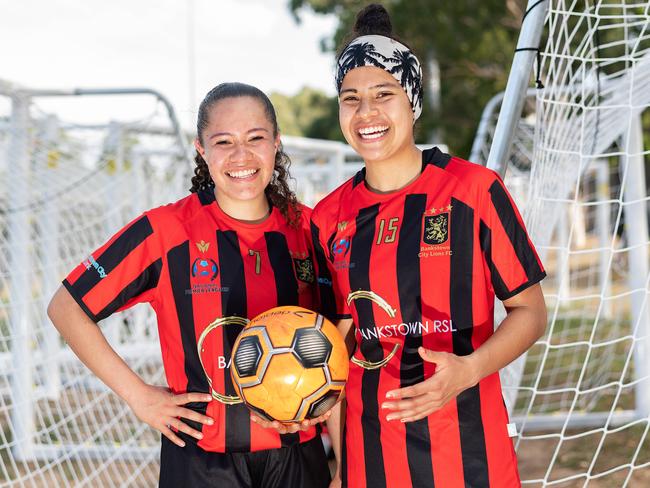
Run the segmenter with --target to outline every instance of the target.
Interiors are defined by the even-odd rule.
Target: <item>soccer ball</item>
[[[328,411],[342,396],[348,373],[348,355],[344,341],[335,326],[321,315],[313,311],[296,306],[283,306],[271,309],[257,316],[248,323],[237,338],[232,351],[231,376],[240,396],[245,404],[262,418],[284,422],[295,422],[317,417]]]

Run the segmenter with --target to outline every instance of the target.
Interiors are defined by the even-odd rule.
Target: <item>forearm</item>
[[[133,371],[108,343],[97,324],[84,313],[65,288],[61,287],[54,296],[48,308],[48,314],[56,328],[80,360],[103,382],[120,397],[130,404],[138,393],[145,385],[141,378]]]
[[[336,477],[340,477],[342,445],[343,440],[342,437],[343,427],[345,420],[345,398],[339,402],[332,408],[330,417],[326,421],[328,431],[337,463]]]
[[[511,302],[504,302],[508,313],[494,333],[488,340],[467,357],[474,373],[473,382],[475,384],[482,379],[506,366],[529,349],[544,332],[546,325],[546,310],[540,286],[536,285],[534,289],[524,291],[519,298]]]

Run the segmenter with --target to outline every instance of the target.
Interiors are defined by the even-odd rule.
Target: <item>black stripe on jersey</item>
[[[167,256],[170,279],[180,330],[181,340],[184,356],[184,369],[188,381],[186,391],[206,393],[210,391],[208,383],[200,363],[197,347],[197,340],[194,323],[192,295],[185,292],[191,289],[190,276],[190,259],[189,240],[169,250]],[[205,415],[207,403],[189,403],[184,406]],[[195,429],[201,431],[203,424],[183,418],[182,420]]]
[[[204,206],[208,205],[212,203],[216,200],[214,192],[214,189],[209,189],[207,190],[201,190],[197,192],[197,195],[201,204]]]
[[[238,237],[235,231],[222,231],[218,230],[216,234],[222,288],[228,287],[228,292],[221,292],[222,306],[222,316],[232,316],[247,317],[247,299],[243,259],[241,255]],[[225,448],[226,452],[250,452],[250,414],[245,404],[226,405],[226,420],[225,424],[226,432],[226,439]],[[232,348],[242,327],[234,325],[223,326],[223,352],[226,362],[230,362]],[[237,394],[230,375],[228,371],[224,370],[224,389],[226,395],[233,395]]]
[[[473,352],[472,339],[473,314],[472,309],[474,234],[474,210],[459,200],[452,198],[450,241],[451,250],[450,263],[450,302],[451,320],[456,329],[452,336],[454,354],[464,356]],[[462,392],[456,399],[458,415],[465,486],[489,487],[489,483],[485,437],[481,413],[481,403],[479,386],[477,385]]]
[[[92,321],[97,322],[100,320],[97,317],[86,305],[83,301],[83,297],[79,296],[76,289],[69,283],[67,279],[65,279],[61,282],[75,300],[80,307]]]
[[[397,283],[402,321],[406,323],[417,323],[422,321],[421,292],[421,278],[418,254],[420,250],[420,244],[423,216],[426,209],[427,196],[423,194],[406,195],[397,249]],[[413,487],[434,487],[434,482],[431,455],[431,443],[427,417],[405,424],[407,456],[410,474]],[[421,335],[406,335],[401,358],[400,373],[401,387],[411,386],[424,380],[424,363],[417,350],[423,344]]]
[[[145,215],[131,225],[120,235],[116,239],[112,244],[105,249],[101,256],[94,258],[103,269],[107,275],[114,269],[136,248],[153,232],[150,222],[147,216]],[[95,268],[91,267],[85,271],[73,285],[79,296],[83,297],[102,279]]]
[[[365,167],[358,171],[353,178],[352,188],[356,187],[359,184],[365,181],[366,170]]]
[[[297,280],[293,271],[293,263],[286,239],[285,235],[279,232],[265,232],[265,237],[268,254],[271,266],[274,274],[278,306],[287,305],[298,305],[298,287]]]
[[[334,242],[336,235],[336,231],[330,235],[330,236],[327,241],[327,245],[328,257],[329,260],[332,264],[334,261],[334,255],[332,250],[332,246]]]
[[[277,303],[278,306],[287,305],[298,305],[298,287],[297,280],[293,271],[293,266],[292,257],[289,250],[285,235],[279,232],[265,232],[266,245],[270,262],[273,272],[276,289]],[[282,447],[290,446],[300,442],[300,437],[298,433],[280,434]]]
[[[510,292],[498,271],[492,260],[492,241],[491,232],[488,226],[482,221],[480,223],[480,238],[481,248],[483,252],[491,274],[491,282],[496,295],[500,297],[507,295]]]
[[[451,157],[449,154],[443,153],[438,147],[433,147],[422,152],[422,157],[423,169],[426,164],[431,164],[440,168],[444,169],[450,161]]]
[[[335,322],[337,312],[332,280],[332,276],[327,265],[325,253],[320,243],[320,230],[312,221],[310,224],[312,240],[314,248],[317,271],[317,280],[319,293],[320,307],[319,312],[329,319]]]
[[[516,213],[508,196],[503,186],[497,179],[490,187],[489,192],[496,212],[507,235],[511,242],[518,259],[524,269],[530,281],[544,274],[529,243],[528,236],[524,228],[517,217]]]
[[[162,259],[160,258],[151,264],[137,277],[128,285],[102,310],[97,314],[97,321],[109,316],[125,304],[131,299],[138,296],[147,291],[156,287],[159,279],[162,267]]]
[[[379,414],[379,408],[377,396],[381,369],[363,371],[361,392],[363,404],[362,425],[365,461],[364,465],[367,487],[380,488],[386,487],[385,469],[380,435]],[[379,203],[370,207],[361,209],[356,219],[356,232],[352,238],[350,254],[350,264],[355,263],[355,267],[349,269],[349,276],[351,291],[359,290],[372,291],[369,277],[371,252],[373,244],[377,217],[379,210]],[[371,300],[360,299],[355,301],[354,305],[357,311],[359,321],[358,326],[363,329],[373,327],[375,322]],[[383,359],[383,350],[378,338],[368,340],[364,338],[361,343],[360,350],[367,360],[375,362]]]

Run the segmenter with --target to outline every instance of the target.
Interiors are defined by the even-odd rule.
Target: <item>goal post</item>
[[[0,96],[0,486],[151,486],[156,484],[159,435],[137,420],[127,406],[88,371],[65,345],[45,314],[47,303],[65,275],[124,224],[143,210],[175,200],[187,194],[193,163],[189,157],[189,146],[167,99],[150,89],[82,90],[32,90],[1,83]],[[100,325],[110,343],[138,374],[151,383],[164,384],[154,315],[146,306],[138,306]],[[115,118],[130,112],[130,117],[96,122],[80,122],[57,115],[81,97],[111,98],[109,111]],[[135,106],[146,107],[138,112],[128,99],[139,97]],[[84,105],[74,113],[88,112]],[[48,105],[51,98],[62,103]]]
[[[523,486],[650,486],[650,322],[648,314],[648,293],[650,289],[647,166],[650,162],[650,3],[610,0],[577,2],[551,0],[542,37],[540,75],[544,88],[527,90],[524,115],[518,112],[505,180],[522,211],[529,231],[549,274],[542,284],[550,316],[546,333],[524,356],[501,372],[504,395],[519,434],[515,439]],[[499,106],[508,102],[508,96],[500,93],[486,107],[472,151],[472,158],[484,165],[491,145],[498,143],[496,116]]]

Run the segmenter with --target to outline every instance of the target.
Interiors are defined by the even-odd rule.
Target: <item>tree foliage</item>
[[[313,138],[344,141],[338,122],[338,100],[334,97],[330,97],[320,90],[304,87],[297,94],[290,96],[279,93],[271,93],[270,98],[276,109],[281,134],[308,137]]]
[[[410,46],[425,66],[425,88],[427,84],[427,65],[429,60],[436,59],[439,65],[441,81],[440,106],[435,110],[426,94],[423,114],[417,125],[416,140],[422,143],[429,142],[434,129],[439,133],[441,142],[448,144],[452,151],[461,156],[468,156],[481,112],[488,100],[505,87],[526,3],[525,0],[387,0],[382,3],[390,13],[394,32]],[[338,27],[332,38],[324,40],[323,49],[335,52],[351,30],[357,12],[370,2],[355,0],[289,0],[289,8],[297,20],[304,9],[312,9],[315,13],[334,14],[339,18]],[[327,126],[337,122],[335,118],[321,125]]]

